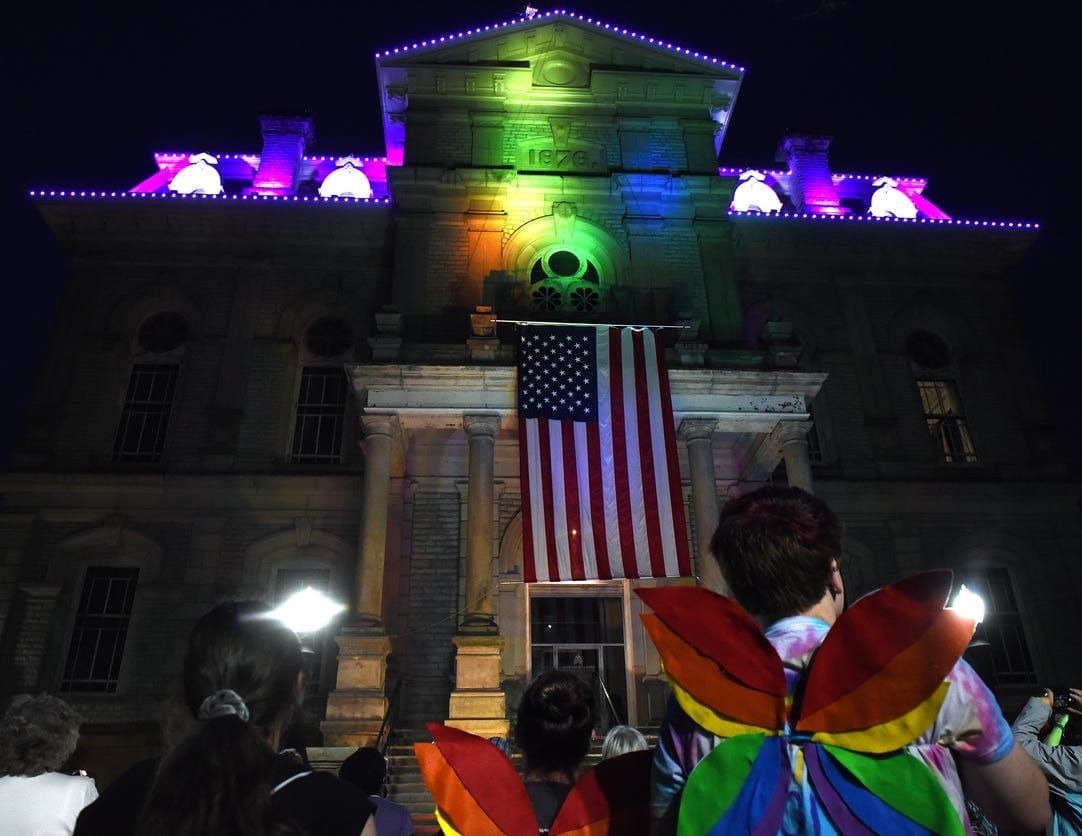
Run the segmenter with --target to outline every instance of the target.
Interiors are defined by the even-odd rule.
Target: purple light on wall
[[[1003,229],[1024,230],[1040,230],[1040,224],[1036,222],[919,217],[913,219],[889,217],[880,217],[864,214],[846,214],[842,215],[818,213],[792,212],[769,213],[749,212],[740,212],[731,209],[727,214],[734,218],[748,218],[802,220],[807,220],[845,224],[851,223],[921,225]]]
[[[254,202],[330,204],[334,203],[349,204],[390,205],[391,197],[354,198],[350,197],[336,197],[326,198],[315,196],[281,195],[266,195],[254,193],[236,194],[182,194],[173,192],[91,191],[75,190],[30,190],[27,196],[37,199],[99,199],[159,200],[241,202]]]

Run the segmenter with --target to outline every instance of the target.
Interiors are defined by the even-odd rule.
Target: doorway
[[[598,711],[598,727],[600,732],[605,732],[614,725],[628,723],[628,709],[624,638],[623,602],[620,597],[553,596],[536,595],[531,598],[531,675],[535,677],[541,673],[555,669],[571,672],[587,682],[594,689]]]

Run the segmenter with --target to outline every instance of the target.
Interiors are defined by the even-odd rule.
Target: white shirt
[[[72,833],[79,812],[98,797],[94,779],[52,772],[33,777],[11,776],[0,777],[0,830],[7,836],[67,836]]]

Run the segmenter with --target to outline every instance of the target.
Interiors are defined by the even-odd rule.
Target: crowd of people
[[[135,764],[99,794],[93,778],[64,771],[76,744],[81,718],[62,700],[48,695],[15,697],[0,721],[0,832],[16,834],[74,833],[81,836],[244,834],[402,836],[413,832],[408,810],[386,799],[387,762],[380,750],[364,747],[345,760],[337,778],[281,751],[281,738],[299,706],[304,686],[299,638],[257,601],[222,603],[200,619],[190,636],[181,671],[182,709],[164,756]],[[1011,728],[992,694],[958,652],[932,685],[934,701],[895,746],[879,749],[879,758],[904,754],[904,766],[935,782],[963,832],[1082,834],[1082,719],[1073,726],[1067,720],[1082,713],[1082,690],[1046,691],[1028,701]],[[783,667],[786,711],[800,705],[816,656],[848,608],[841,571],[841,530],[836,516],[823,501],[797,488],[766,488],[727,502],[710,544],[732,596],[761,629],[760,649],[773,648]],[[762,777],[695,771],[702,764],[736,764],[713,755],[732,751],[738,728],[719,735],[717,714],[703,713],[674,668],[674,692],[652,753],[642,732],[624,725],[609,729],[600,748],[604,764],[644,764],[649,773],[649,813],[630,829],[643,834],[683,834],[681,806],[692,785],[719,780],[733,810],[762,789],[748,788]],[[522,753],[521,779],[540,834],[548,833],[577,784],[584,782],[582,766],[599,730],[593,688],[571,672],[555,670],[540,674],[524,692],[513,725],[513,747]],[[808,746],[814,740],[787,727],[780,729],[785,769],[769,778],[781,788],[771,803],[785,833],[877,832],[873,806],[856,804],[843,811],[824,791],[823,766]],[[845,763],[845,735],[831,737],[833,756]],[[603,797],[607,782],[599,780],[578,799]],[[445,814],[438,819],[449,833],[461,832]],[[438,809],[448,788],[431,786]],[[743,821],[723,807],[720,822]],[[732,679],[727,664],[717,687]],[[867,779],[855,766],[851,783]],[[496,749],[514,750],[497,738]]]

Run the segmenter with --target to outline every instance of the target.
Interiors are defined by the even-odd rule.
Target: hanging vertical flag
[[[518,378],[518,407],[524,541],[524,573],[526,582],[690,576],[691,570],[668,375],[663,354],[650,330],[591,326],[521,325]]]

